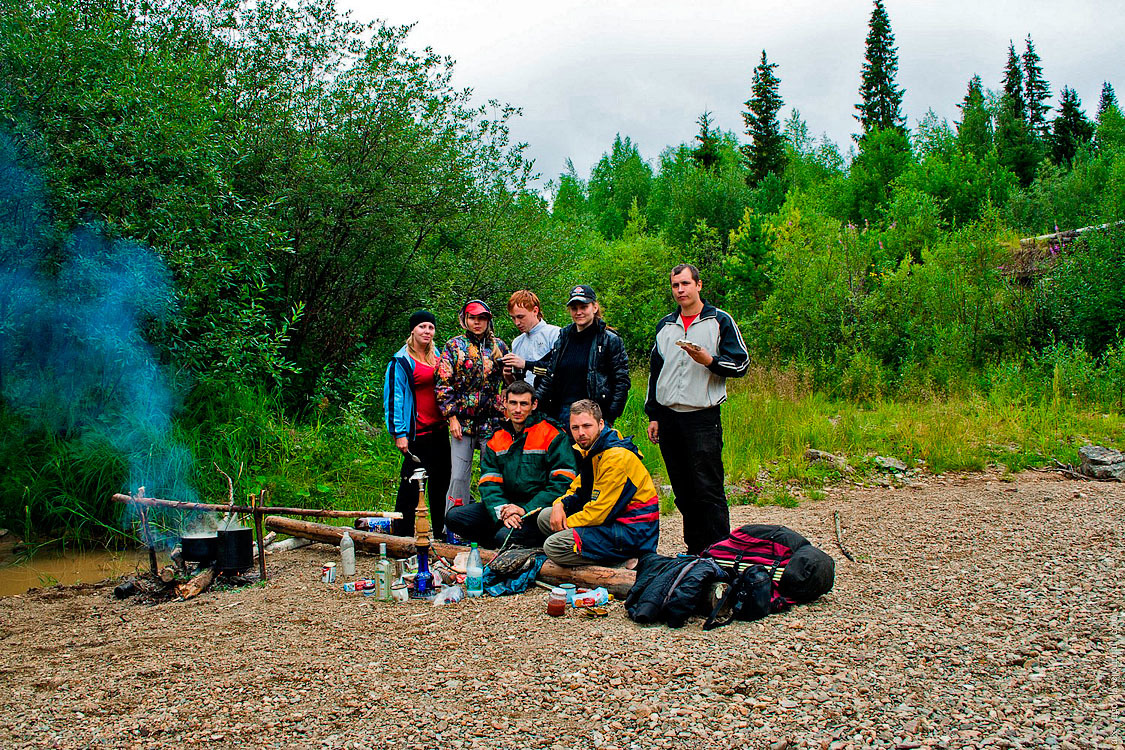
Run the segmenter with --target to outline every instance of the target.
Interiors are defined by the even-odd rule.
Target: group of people
[[[612,426],[624,411],[630,387],[629,362],[621,337],[604,322],[595,290],[585,284],[572,288],[567,305],[572,323],[562,328],[545,322],[538,296],[525,289],[509,298],[507,312],[520,333],[509,347],[494,334],[492,309],[479,298],[465,303],[458,318],[464,332],[448,340],[439,354],[434,344],[437,320],[426,310],[411,315],[407,340],[388,365],[384,393],[385,424],[404,458],[395,509],[403,514],[395,533],[408,536],[413,530],[417,493],[407,478],[421,465],[429,477],[428,500],[434,531],[447,531],[491,549],[510,546],[542,547],[548,558],[559,565],[618,565],[656,549],[659,532],[659,497],[635,443]],[[749,354],[732,316],[702,300],[702,282],[696,267],[683,263],[670,270],[670,288],[678,308],[656,324],[645,407],[648,438],[660,448],[683,524],[687,553],[698,554],[730,533],[723,477],[720,407],[726,396],[725,380],[746,374]],[[480,452],[479,501],[471,497],[472,460]]]

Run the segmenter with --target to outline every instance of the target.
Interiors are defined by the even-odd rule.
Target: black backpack
[[[734,530],[728,538],[712,545],[704,553],[730,572],[732,582],[728,591],[719,598],[704,626],[705,631],[727,624],[734,620],[756,620],[774,612],[780,612],[794,604],[811,602],[831,590],[834,580],[834,560],[798,533],[784,526],[759,524],[749,524]],[[729,609],[730,615],[726,620],[719,620],[720,613]]]

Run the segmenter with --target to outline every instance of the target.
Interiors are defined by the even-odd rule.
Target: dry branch
[[[213,581],[215,572],[213,567],[209,567],[195,576],[185,583],[177,585],[175,588],[176,595],[182,599],[186,600],[197,596],[208,588]]]
[[[191,510],[224,513],[231,511],[238,513],[251,513],[255,510],[248,506],[233,506],[177,501],[120,494],[114,494],[111,499],[120,503],[159,507],[175,510]],[[291,507],[263,506],[256,510],[266,514],[337,518],[379,517],[395,519],[402,519],[402,513],[384,511],[362,510],[311,509]]]

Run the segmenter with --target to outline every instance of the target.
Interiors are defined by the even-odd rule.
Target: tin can
[[[355,524],[356,529],[386,534],[393,534],[393,523],[392,519],[380,517],[363,517],[356,519]]]
[[[322,567],[321,580],[322,582],[330,584],[336,582],[336,563],[331,562],[326,564]]]

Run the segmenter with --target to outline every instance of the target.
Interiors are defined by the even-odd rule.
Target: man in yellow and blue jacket
[[[555,500],[550,513],[539,512],[538,527],[547,537],[542,548],[549,559],[559,565],[570,566],[593,564],[614,565],[656,550],[659,534],[659,499],[653,482],[633,442],[605,424],[599,405],[589,399],[573,403],[570,413],[570,429],[580,456],[579,474],[572,482],[566,494]]]

